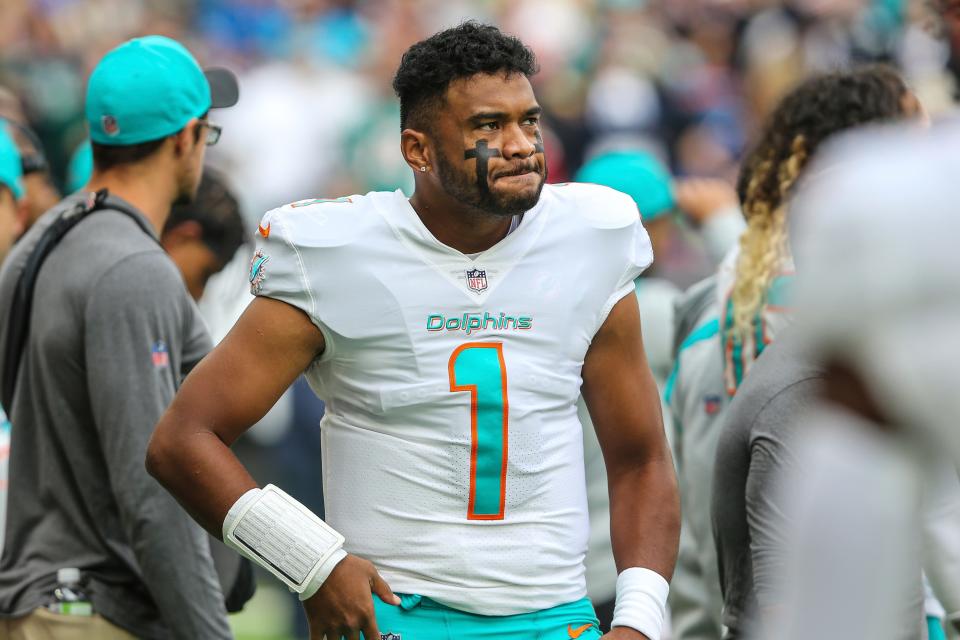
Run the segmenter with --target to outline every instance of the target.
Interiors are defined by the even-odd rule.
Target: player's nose
[[[529,133],[517,123],[513,123],[505,128],[503,134],[503,141],[502,152],[504,159],[527,158],[534,154],[536,149],[535,140],[531,138]]]

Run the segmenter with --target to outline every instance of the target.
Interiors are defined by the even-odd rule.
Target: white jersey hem
[[[394,593],[413,594],[427,597],[453,609],[477,615],[502,617],[541,611],[565,604],[578,601],[587,597],[585,583],[569,589],[559,590],[553,585],[546,589],[506,585],[499,587],[473,588],[446,584],[415,578],[402,573],[380,570],[381,575]]]

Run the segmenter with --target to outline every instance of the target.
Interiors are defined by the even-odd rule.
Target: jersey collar
[[[471,300],[482,303],[486,300],[508,273],[533,246],[540,235],[549,216],[546,201],[550,198],[549,190],[545,187],[537,204],[523,215],[522,223],[512,232],[488,249],[472,257],[442,243],[428,230],[401,190],[383,194],[375,200],[376,208],[392,228],[401,242],[409,248],[423,261],[465,294]],[[468,275],[468,271],[474,273],[472,280]]]

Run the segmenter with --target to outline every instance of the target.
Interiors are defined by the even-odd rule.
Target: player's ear
[[[431,167],[433,164],[431,155],[432,153],[428,146],[428,140],[427,135],[423,132],[408,128],[403,130],[401,134],[401,152],[408,165],[416,172],[421,171],[421,167]]]
[[[177,156],[187,155],[199,142],[199,137],[203,132],[196,130],[203,125],[198,118],[193,118],[178,132],[173,134],[174,148]]]

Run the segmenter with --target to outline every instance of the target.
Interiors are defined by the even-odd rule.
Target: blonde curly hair
[[[756,319],[763,306],[771,284],[790,256],[787,222],[790,195],[804,169],[822,142],[837,132],[867,123],[895,119],[903,114],[903,99],[909,90],[895,69],[881,65],[873,65],[849,71],[820,75],[806,81],[786,96],[771,116],[759,143],[743,164],[738,183],[747,228],[741,237],[734,284],[730,299],[733,304],[732,335],[744,343],[755,328]]]

